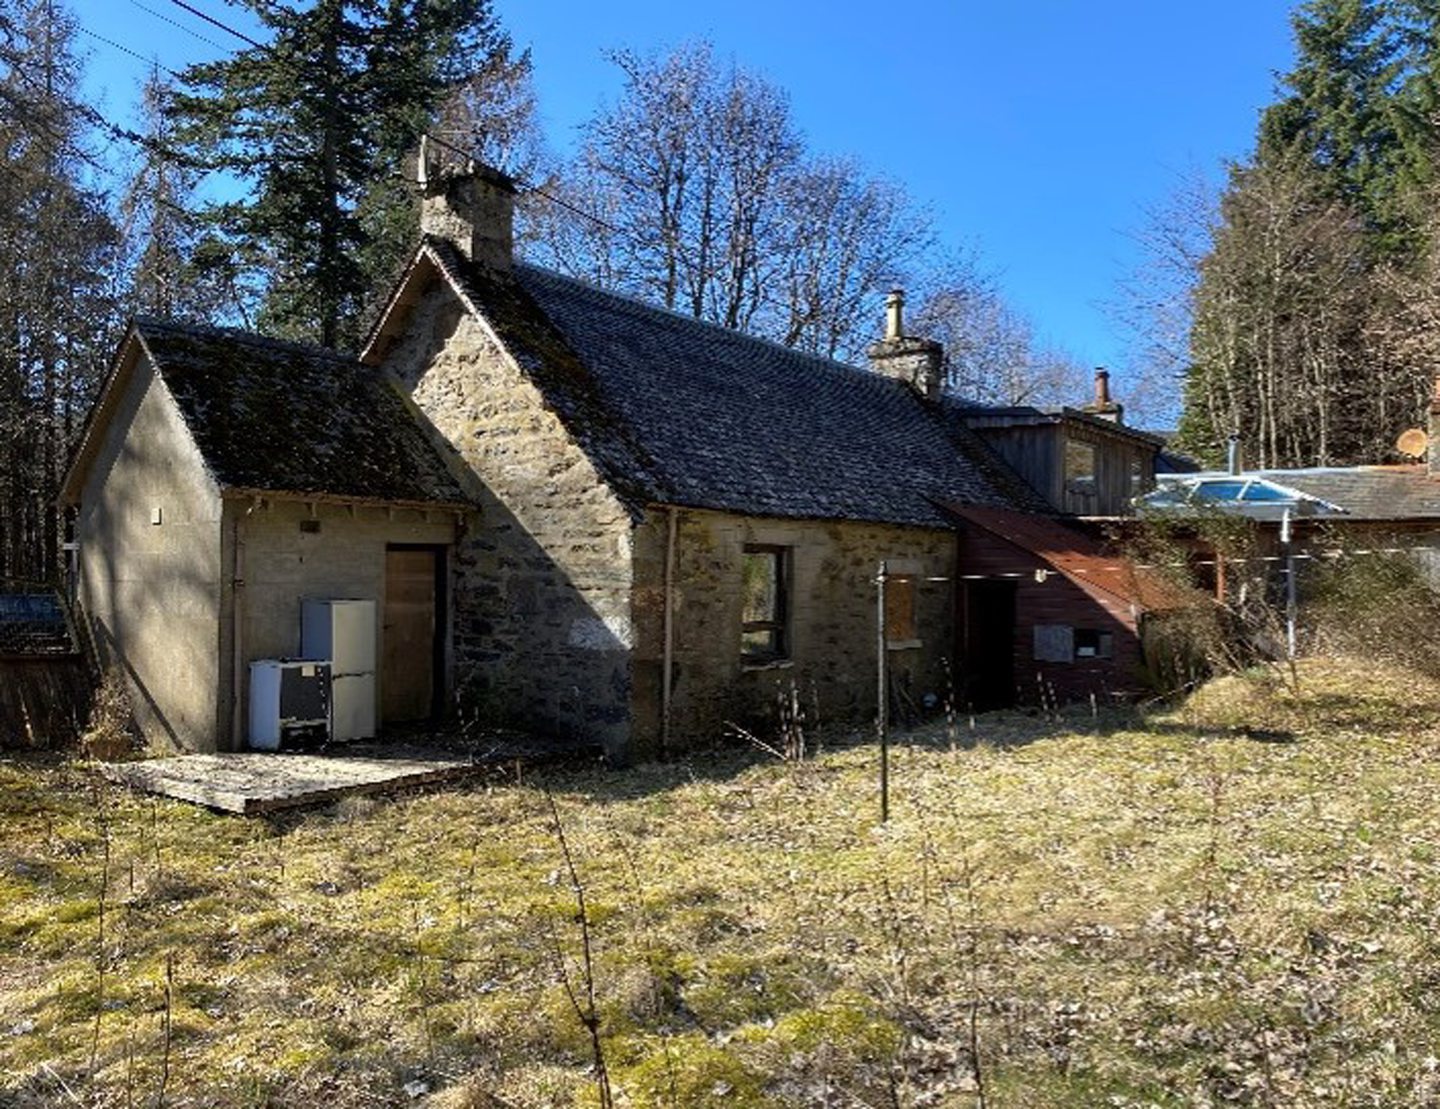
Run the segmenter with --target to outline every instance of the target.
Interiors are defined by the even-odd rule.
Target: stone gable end
[[[523,369],[449,288],[436,282],[414,305],[398,342],[386,353],[385,366],[403,385],[439,439],[458,455],[481,511],[477,525],[458,543],[454,563],[453,612],[458,711],[466,717],[601,740],[610,754],[624,754],[629,740],[632,550],[631,517]]]

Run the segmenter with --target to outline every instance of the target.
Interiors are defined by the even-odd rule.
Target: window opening
[[[742,552],[742,588],[743,594],[741,652],[744,659],[755,662],[773,661],[787,657],[788,649],[786,621],[788,609],[787,548],[747,544]]]

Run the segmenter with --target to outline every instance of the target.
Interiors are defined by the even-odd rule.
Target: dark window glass
[[[788,605],[787,548],[754,545],[745,547],[742,556],[742,620],[741,653],[746,660],[769,661],[788,657],[786,627]]]

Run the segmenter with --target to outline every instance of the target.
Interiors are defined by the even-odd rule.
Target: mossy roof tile
[[[537,267],[518,263],[509,277],[469,264],[444,242],[429,243],[444,268],[530,374],[611,483],[632,501],[644,500],[761,516],[856,520],[933,527],[954,526],[937,501],[1013,507],[1024,494],[1005,480],[1004,467],[968,429],[897,381],[646,304]]]
[[[223,488],[402,502],[465,503],[468,498],[396,388],[380,372],[325,348],[269,339],[243,332],[141,317],[134,327],[177,405],[209,470]]]

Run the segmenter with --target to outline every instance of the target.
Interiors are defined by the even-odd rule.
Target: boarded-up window
[[[918,639],[915,602],[916,579],[909,575],[887,575],[885,593],[886,637],[888,642],[911,642]]]
[[[747,545],[742,552],[742,655],[746,660],[760,662],[777,660],[788,656],[787,615],[789,606],[787,565],[789,549],[781,547]]]
[[[1044,662],[1067,663],[1074,661],[1074,629],[1068,625],[1035,625],[1033,628],[1034,660]]]

